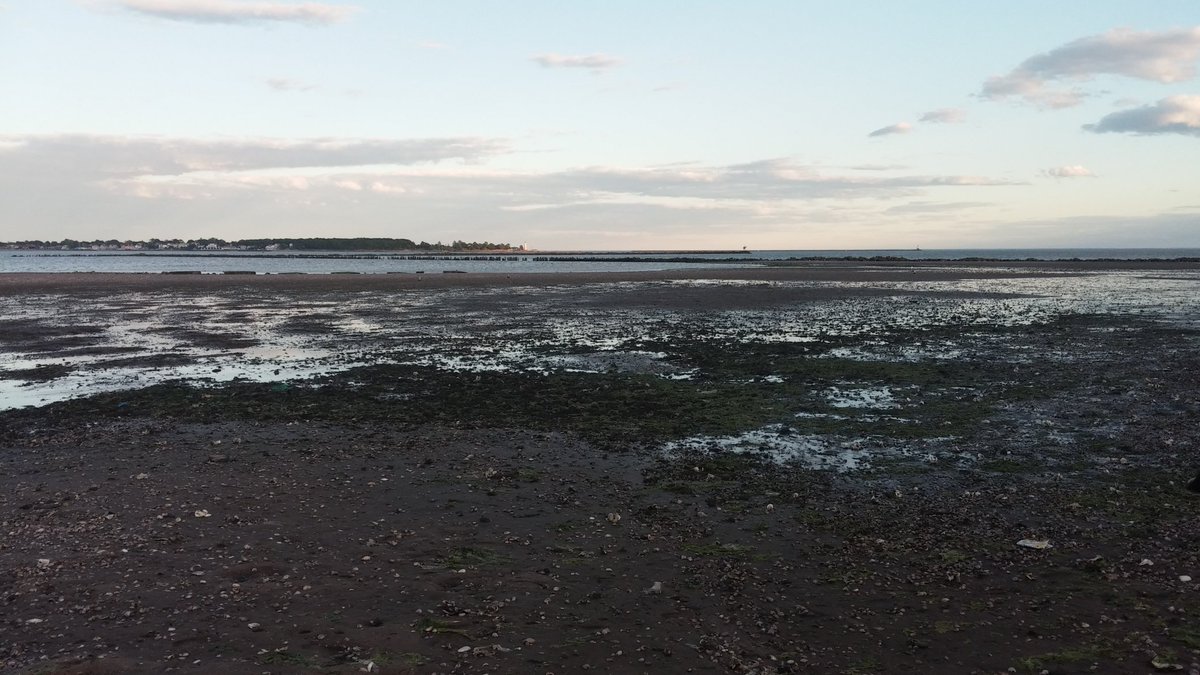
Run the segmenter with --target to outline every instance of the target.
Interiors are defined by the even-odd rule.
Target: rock
[[[247,628],[253,632],[260,632],[263,630],[261,624],[256,622],[252,622],[247,624]]]
[[[607,518],[608,522],[614,525],[618,524],[621,519],[621,515],[617,513],[608,513]]]
[[[1190,582],[1192,581],[1192,577],[1188,575],[1180,575],[1179,578],[1180,581],[1185,583]]]
[[[1182,671],[1184,667],[1180,664],[1173,663],[1156,655],[1151,659],[1151,666],[1158,671]]]
[[[1044,540],[1022,539],[1017,542],[1018,546],[1034,549],[1046,549],[1051,547],[1049,540]]]
[[[1151,566],[1154,564],[1153,561],[1147,558],[1144,558],[1139,562],[1139,566]]]
[[[194,512],[194,516],[197,518],[206,518],[211,517],[211,513],[209,511],[201,509]]]
[[[1190,491],[1194,493],[1200,493],[1200,472],[1199,471],[1195,477],[1192,480],[1188,482],[1186,487]]]
[[[483,656],[488,657],[503,653],[509,653],[511,650],[498,644],[493,644],[473,648],[471,651],[474,656]]]
[[[663,585],[661,581],[655,581],[650,588],[646,589],[645,593],[650,594],[661,594],[663,590]]]

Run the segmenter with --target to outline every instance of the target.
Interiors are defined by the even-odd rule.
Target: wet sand
[[[798,267],[604,275],[338,275],[334,276],[0,275],[0,353],[50,368],[30,388],[143,364],[191,368],[189,378],[0,413],[0,610],[0,667],[6,672],[413,672],[1078,673],[1200,669],[1200,627],[1195,610],[1200,574],[1200,498],[1183,487],[1200,467],[1200,337],[1193,285],[1200,264],[923,265],[806,264]],[[236,378],[195,387],[202,371],[224,371],[283,347],[310,351],[323,370],[307,379]],[[137,322],[149,340],[122,337],[121,326]],[[300,367],[272,352],[262,368]]]

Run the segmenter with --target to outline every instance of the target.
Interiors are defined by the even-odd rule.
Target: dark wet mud
[[[3,393],[52,400],[0,413],[0,627],[0,664],[5,672],[486,673],[512,672],[979,673],[1189,672],[1199,668],[1200,496],[1185,487],[1200,469],[1200,340],[1194,272],[1172,274],[978,278],[888,283],[848,277],[827,288],[811,279],[664,280],[514,288],[279,292],[251,286],[190,293],[175,288],[88,298],[37,291],[9,299]],[[50,340],[86,335],[94,347],[141,350],[62,357],[31,347],[40,325]],[[38,310],[71,299],[82,308],[65,317]],[[145,312],[125,323],[106,302]]]

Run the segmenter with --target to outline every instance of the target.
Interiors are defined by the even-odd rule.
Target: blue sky
[[[323,236],[383,236],[504,241],[540,248],[869,248],[1035,246],[1200,246],[1200,5],[1186,1],[1037,3],[887,2],[465,2],[189,0],[0,0],[0,182],[0,239]]]

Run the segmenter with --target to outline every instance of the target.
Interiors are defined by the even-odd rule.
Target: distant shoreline
[[[678,263],[727,263],[773,265],[808,262],[995,263],[1035,262],[1039,263],[1074,262],[1200,262],[1200,256],[1118,257],[1091,257],[1069,256],[1054,258],[1032,256],[1021,258],[985,256],[929,257],[908,257],[896,255],[809,255],[774,258],[750,258],[754,251],[634,251],[560,252],[548,251],[526,252],[503,252],[339,251],[274,252],[246,251],[60,251],[37,249],[9,249],[12,258],[98,258],[265,259],[382,260],[457,260],[585,262]],[[875,253],[890,251],[881,249],[863,252]],[[740,257],[695,257],[720,255]],[[1055,249],[1029,249],[1029,251],[1046,251]],[[904,249],[894,249],[898,253],[909,251]],[[1132,249],[1110,249],[1114,251],[1128,251]]]

